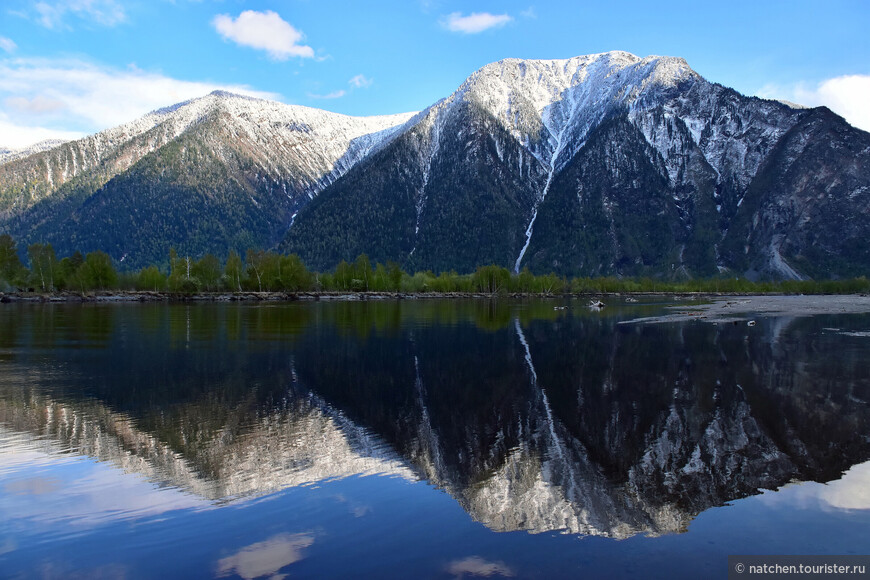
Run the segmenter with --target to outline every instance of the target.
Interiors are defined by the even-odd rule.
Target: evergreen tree
[[[72,256],[66,257],[60,261],[59,268],[64,285],[64,287],[84,292],[85,288],[85,283],[84,274],[82,266],[84,263],[84,258],[80,252],[76,251]]]
[[[20,276],[21,272],[24,268],[20,261],[17,252],[17,245],[13,238],[8,234],[2,234],[0,237],[0,281],[4,281],[10,285]]]

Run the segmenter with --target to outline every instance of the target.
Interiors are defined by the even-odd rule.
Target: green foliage
[[[248,289],[258,291],[272,291],[294,292],[311,290],[315,283],[312,275],[297,254],[285,255],[270,251],[256,251],[249,249],[246,255],[246,264],[247,272],[246,285]],[[239,265],[233,257],[231,283],[243,284],[246,282],[239,282],[238,271]]]
[[[178,285],[175,290],[177,292],[181,294],[191,295],[196,293],[200,289],[200,284],[198,280],[194,277],[190,277],[182,280]]]
[[[354,274],[353,269],[346,261],[342,260],[338,265],[333,275],[333,284],[335,290],[342,290],[346,291],[350,289]]]
[[[118,276],[110,257],[104,252],[100,251],[96,251],[87,254],[80,270],[83,270],[84,280],[86,286],[91,289],[97,289],[104,290],[117,288]]]
[[[77,251],[71,256],[61,259],[59,266],[63,283],[62,289],[78,291],[83,293],[86,289],[85,275],[82,266],[85,260],[81,252]]]
[[[22,274],[26,271],[21,263],[17,253],[17,244],[9,234],[2,234],[0,237],[0,286],[5,285],[13,285],[22,278]]]
[[[242,291],[242,278],[244,271],[242,260],[239,254],[233,249],[228,256],[224,270],[225,283],[228,289],[232,291]]]
[[[430,288],[428,282],[432,279],[423,272],[418,272],[411,276],[404,277],[401,288],[403,292],[412,293],[429,292]]]
[[[373,276],[372,266],[368,257],[365,253],[358,255],[353,267],[353,272],[354,276],[352,280],[352,285],[356,291],[368,291],[370,287],[370,283]]]
[[[208,254],[196,261],[187,256],[179,257],[175,249],[170,249],[170,271],[168,276],[154,264],[137,271],[117,273],[110,257],[102,251],[91,252],[85,257],[78,251],[58,261],[51,244],[32,244],[27,248],[32,270],[23,267],[18,259],[15,240],[5,234],[0,237],[0,288],[24,287],[29,282],[31,288],[78,291],[124,289],[151,291],[168,290],[186,294],[223,289],[231,291],[249,290],[277,292],[336,291],[340,292],[477,293],[504,295],[510,293],[551,295],[562,293],[726,293],[847,294],[870,293],[870,280],[864,277],[837,280],[756,282],[743,278],[697,278],[680,280],[651,278],[601,277],[579,277],[568,280],[555,274],[535,275],[526,267],[517,275],[498,265],[479,266],[471,275],[445,271],[437,275],[431,271],[405,272],[394,262],[372,264],[367,255],[361,254],[351,263],[341,260],[333,272],[310,272],[298,255],[248,249],[244,263],[237,252],[230,252],[223,273],[216,256]]]
[[[231,250],[243,251],[245,247],[272,247],[285,233],[292,214],[298,209],[295,200],[301,193],[288,181],[286,190],[272,181],[257,178],[258,163],[250,158],[250,151],[222,129],[216,112],[205,117],[189,131],[142,158],[118,175],[107,175],[100,167],[85,172],[68,181],[55,192],[18,191],[15,198],[29,201],[8,220],[1,219],[20,243],[51,242],[59,256],[81,251],[104,250],[117,260],[126,254],[123,266],[138,270],[151,264],[165,268],[167,247],[174,245],[180,255],[197,259],[211,252],[223,261]],[[3,204],[4,185],[0,184],[0,208]]]
[[[309,272],[299,256],[295,254],[288,255],[281,255],[278,264],[279,269],[276,281],[282,290],[293,292],[310,290],[312,288],[313,280],[312,274]]]
[[[169,291],[180,291],[182,283],[190,278],[190,269],[191,261],[189,257],[179,257],[175,248],[170,248],[169,268],[170,268],[167,283]]]
[[[389,283],[389,289],[393,291],[400,291],[402,280],[404,273],[398,263],[392,261],[388,261],[386,266]]]
[[[264,291],[263,283],[263,279],[265,272],[266,253],[262,250],[258,251],[249,248],[246,253],[246,266],[247,278],[249,282],[249,289],[255,290],[260,292]]]
[[[191,276],[199,281],[199,285],[200,289],[208,291],[216,291],[219,287],[222,274],[220,261],[212,254],[207,254],[191,266]]]
[[[165,290],[167,283],[167,278],[156,266],[152,265],[141,270],[138,275],[136,285],[136,290],[157,291]]]
[[[59,265],[53,247],[47,243],[35,243],[28,246],[28,255],[31,265],[31,285],[40,289],[44,292],[52,291],[56,289],[55,284],[55,273],[59,270]]]
[[[472,278],[472,284],[475,289],[480,292],[493,294],[506,292],[510,290],[511,274],[507,269],[496,265],[478,267]]]

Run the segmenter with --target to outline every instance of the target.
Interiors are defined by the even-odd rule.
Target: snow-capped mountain
[[[225,253],[231,247],[272,245],[279,239],[300,207],[396,131],[412,114],[362,118],[350,117],[310,108],[245,97],[218,91],[204,97],[161,109],[125,125],[0,165],[0,217],[11,218],[18,237],[53,241],[58,251],[103,249],[118,259],[125,254],[134,266],[162,260],[170,244],[191,253]],[[143,244],[144,237],[154,237],[156,244]],[[197,243],[191,237],[209,237]]]
[[[824,109],[797,109],[779,102],[747,97],[701,78],[682,58],[639,57],[621,51],[562,60],[505,60],[485,66],[470,76],[457,91],[408,122],[403,135],[333,186],[299,216],[283,247],[300,253],[311,264],[322,269],[366,251],[374,260],[396,260],[416,269],[467,270],[486,263],[573,275],[709,275],[721,271],[788,278],[855,274],[870,271],[870,260],[851,249],[869,232],[866,218],[870,204],[870,137]],[[827,172],[842,175],[836,182],[818,183],[818,173],[804,175],[796,158],[826,155]],[[826,235],[826,215],[854,214],[846,238]],[[771,182],[769,171],[780,172],[787,163],[794,188]],[[780,153],[786,139],[800,133],[803,143],[786,156]],[[835,268],[828,268],[831,256],[844,257]]]
[[[44,151],[55,148],[67,141],[60,139],[48,139],[36,143],[27,147],[17,149],[0,146],[0,164],[16,159],[26,157]]]
[[[134,122],[53,149],[0,164],[0,226],[22,242],[51,241],[59,253],[100,249],[134,267],[164,260],[170,246],[192,255],[274,247],[299,254],[309,266],[323,271],[363,253],[380,262],[395,261],[410,269],[470,271],[483,263],[566,275],[707,276],[722,272],[743,276],[789,278],[855,276],[870,273],[870,251],[863,242],[870,234],[870,134],[854,128],[825,108],[808,109],[742,95],[702,78],[682,59],[611,52],[559,60],[502,60],[477,70],[452,94],[417,114],[361,118],[219,93],[156,111]]]

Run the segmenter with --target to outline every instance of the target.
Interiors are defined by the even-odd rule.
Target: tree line
[[[27,247],[28,268],[20,259],[16,242],[9,234],[1,234],[0,239],[0,291],[42,292],[112,290],[148,291],[190,294],[206,292],[362,292],[526,294],[573,294],[662,292],[737,293],[788,293],[821,294],[870,293],[870,281],[865,277],[841,280],[753,282],[745,279],[720,277],[703,279],[673,280],[606,277],[569,279],[555,274],[534,275],[527,268],[517,274],[497,265],[478,266],[474,272],[463,275],[453,271],[436,274],[430,271],[407,273],[395,262],[373,264],[365,253],[352,262],[342,261],[330,272],[309,271],[298,255],[249,249],[244,258],[233,250],[223,262],[211,253],[196,260],[170,249],[168,267],[148,266],[137,271],[119,271],[109,255],[99,250],[82,255],[79,251],[58,260],[51,243],[34,243]]]

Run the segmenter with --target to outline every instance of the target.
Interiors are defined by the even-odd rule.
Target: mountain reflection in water
[[[550,301],[492,302],[483,300],[290,304],[273,306],[217,305],[17,306],[0,310],[0,438],[23,448],[84,455],[218,504],[351,475],[389,475],[410,480],[423,479],[446,491],[475,519],[494,531],[562,532],[620,538],[683,532],[695,516],[710,507],[797,481],[830,481],[870,457],[870,341],[854,334],[870,327],[865,315],[759,319],[757,326],[692,322],[650,325],[617,325],[618,321],[660,310],[660,306],[640,304],[591,313],[577,302],[558,312]],[[225,561],[227,571],[244,565],[243,554]],[[298,550],[308,545],[307,536],[292,537]]]

